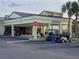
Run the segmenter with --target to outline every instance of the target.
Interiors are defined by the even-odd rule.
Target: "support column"
[[[5,29],[4,25],[2,24],[0,24],[0,35],[4,35]]]
[[[60,21],[59,26],[59,31],[62,35],[62,25]]]
[[[52,29],[51,23],[49,23],[48,26],[48,31],[50,32],[49,28],[50,29]]]
[[[53,29],[51,27],[51,23],[49,23],[48,28],[51,29]]]
[[[14,25],[11,25],[11,36],[14,36]]]
[[[72,21],[70,24],[70,37],[72,37]]]
[[[45,33],[44,30],[44,26],[41,26],[41,33]]]
[[[32,33],[33,37],[34,35],[33,39],[37,39],[37,26],[33,26]]]

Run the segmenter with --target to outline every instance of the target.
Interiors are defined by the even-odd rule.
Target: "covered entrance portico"
[[[44,23],[43,25],[43,23],[39,23],[39,25],[38,26],[34,26],[33,23],[29,23],[27,24],[23,24],[11,25],[7,25],[6,27],[10,26],[8,27],[12,28],[7,32],[11,34],[11,36],[25,36],[23,35],[28,36],[30,36],[36,38],[37,38],[37,34],[39,33],[43,33],[47,32],[48,28],[48,24]]]
[[[53,17],[45,17],[45,16],[30,16],[30,17],[17,18],[18,19],[6,20],[6,21],[4,21],[5,23],[4,24],[5,26],[11,26],[11,36],[15,36],[15,33],[17,33],[17,31],[15,30],[17,28],[20,29],[18,32],[18,33],[20,33],[20,35],[30,35],[33,36],[34,39],[37,39],[37,34],[38,34],[38,32],[45,33],[45,32],[48,32],[49,29],[52,29],[58,31],[59,33],[67,32],[68,28],[67,26],[68,26],[68,19],[65,18],[53,18]],[[38,26],[35,26],[33,25],[34,21],[38,21]],[[72,33],[72,24],[71,24],[71,33]],[[21,32],[21,33],[20,32]]]

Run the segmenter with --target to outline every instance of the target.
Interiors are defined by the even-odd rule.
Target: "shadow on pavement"
[[[16,37],[8,36],[0,36],[0,40],[12,41],[21,40],[30,40],[28,38],[24,38],[19,36],[20,37],[14,36]]]

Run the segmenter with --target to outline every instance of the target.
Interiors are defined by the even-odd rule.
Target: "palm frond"
[[[66,4],[67,11],[68,10],[71,8],[71,2],[69,0]]]
[[[66,6],[64,4],[62,7],[62,12],[66,12]]]

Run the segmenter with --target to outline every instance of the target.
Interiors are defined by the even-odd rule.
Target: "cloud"
[[[17,11],[30,12],[34,13],[32,12],[37,13],[38,13],[45,9],[46,10],[54,11],[58,12],[59,11],[60,13],[61,9],[61,6],[67,1],[69,0],[0,0],[0,13],[1,11],[0,15],[8,14],[12,12],[13,11]],[[72,1],[74,0],[70,0]]]
[[[18,7],[22,5],[17,3],[12,2],[11,3],[10,2],[8,6],[11,7]]]
[[[16,0],[0,0],[0,6],[4,6],[13,7],[17,7],[22,5],[21,2],[19,3],[18,4],[19,0],[15,1]]]
[[[65,0],[68,1],[79,1],[77,0]]]

